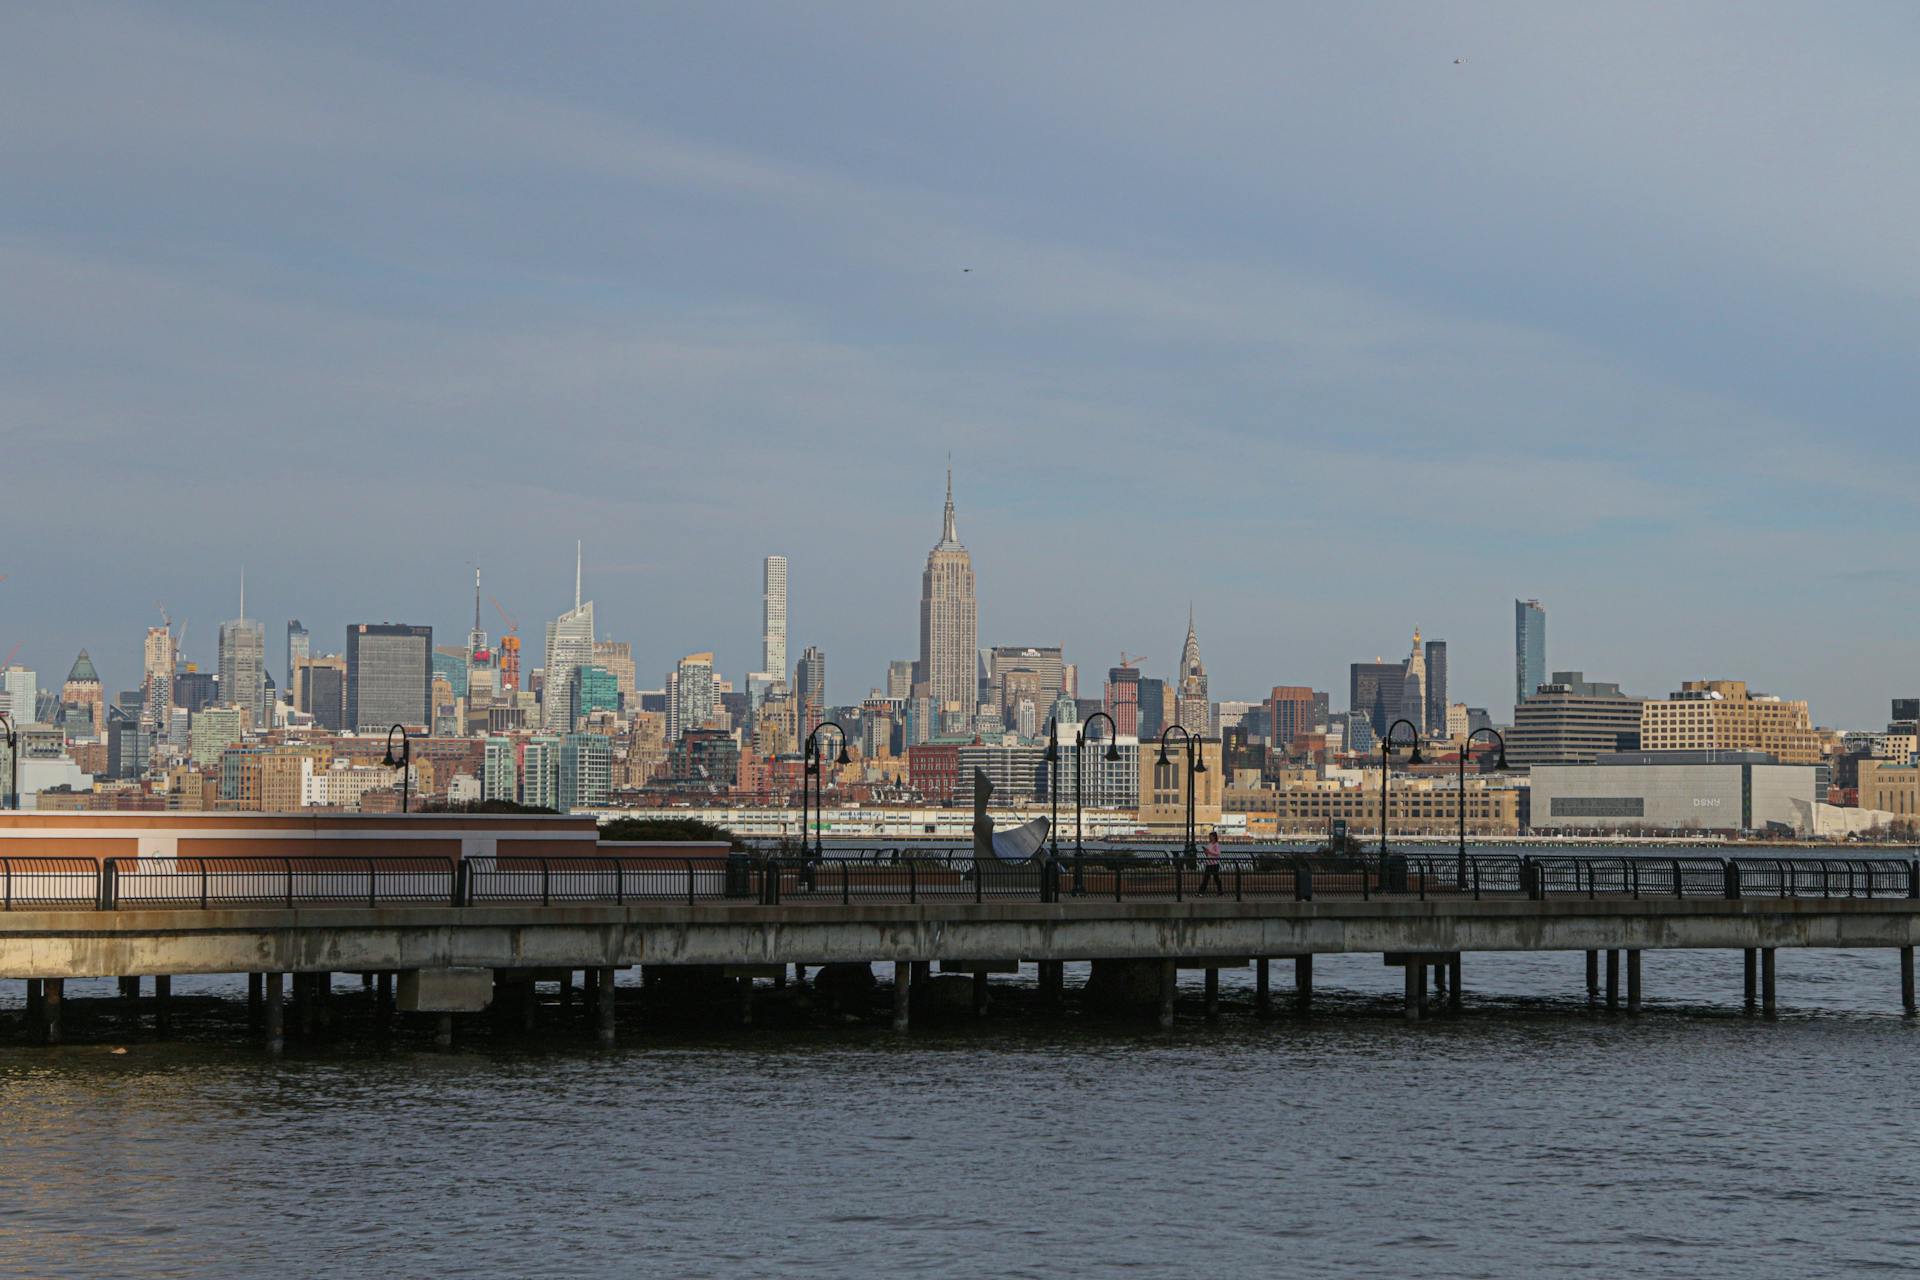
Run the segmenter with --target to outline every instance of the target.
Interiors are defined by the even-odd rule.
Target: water
[[[1250,973],[1225,975],[1229,1015],[1214,1027],[1198,1020],[1199,974],[1183,976],[1182,1022],[1171,1035],[1076,1015],[1054,1019],[1013,998],[985,1025],[920,1026],[903,1041],[876,1027],[712,1032],[623,1027],[624,1047],[601,1055],[572,1027],[565,1042],[434,1052],[411,1034],[389,1049],[359,1040],[269,1061],[222,1015],[188,1004],[181,1041],[0,1049],[0,1276],[1032,1276],[1178,1275],[1731,1277],[1848,1275],[1920,1267],[1920,1160],[1911,1149],[1911,1068],[1920,1029],[1900,1015],[1893,953],[1780,951],[1780,1021],[1742,1018],[1738,953],[1647,953],[1644,1017],[1586,1011],[1580,955],[1467,956],[1467,1012],[1408,1027],[1392,1001],[1400,976],[1373,957],[1321,957],[1313,1019],[1250,1017]],[[179,980],[175,991],[238,990],[230,980]],[[1275,965],[1276,996],[1290,990],[1291,966]]]

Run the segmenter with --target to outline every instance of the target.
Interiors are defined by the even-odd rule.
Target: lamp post
[[[384,765],[402,770],[402,814],[409,812],[410,799],[410,741],[404,725],[395,723],[389,730]],[[397,752],[395,745],[395,734],[399,735],[399,743]]]
[[[807,787],[809,778],[814,779],[815,797],[814,813],[817,825],[814,834],[814,858],[824,856],[818,827],[824,801],[820,762],[818,758],[820,733],[830,727],[838,733],[842,743],[835,765],[845,765],[851,763],[847,745],[847,734],[843,727],[833,720],[825,720],[811,731],[806,739],[803,778],[802,847],[804,852],[807,835]]]
[[[1180,723],[1166,725],[1161,735],[1157,764],[1169,764],[1167,749],[1169,736],[1176,731],[1181,732],[1186,748],[1187,777],[1186,781],[1185,856],[1190,867],[1197,853],[1195,833],[1195,802],[1196,776],[1207,772],[1203,759],[1199,758],[1195,748],[1205,740],[1197,738]]]
[[[1106,719],[1112,732],[1102,760],[1115,763],[1121,759],[1117,744],[1118,724],[1108,712],[1096,711],[1081,724],[1076,738],[1076,785],[1075,808],[1076,828],[1072,893],[1077,897],[1084,892],[1082,825],[1085,749],[1088,739],[1088,730],[1095,719]]]
[[[1412,735],[1411,752],[1408,762],[1410,766],[1425,763],[1419,748],[1419,730],[1411,721],[1401,718],[1391,723],[1381,742],[1382,760],[1380,856],[1383,862],[1388,852],[1388,781],[1390,757],[1393,746],[1393,735],[1402,724],[1406,725]]]
[[[19,809],[18,780],[18,733],[8,713],[0,713],[0,726],[4,726],[4,740],[8,749],[10,776],[10,783],[8,793],[8,807],[15,810]]]
[[[1457,887],[1464,889],[1467,875],[1466,824],[1466,799],[1464,785],[1467,759],[1475,740],[1482,735],[1487,735],[1498,745],[1497,770],[1504,771],[1508,766],[1505,751],[1504,736],[1490,726],[1484,726],[1469,733],[1461,745],[1459,756],[1459,776],[1457,802],[1459,821],[1458,872]]]
[[[1049,769],[1049,793],[1051,809],[1049,832],[1049,858],[1057,863],[1059,853],[1057,836],[1058,822],[1058,784],[1059,746],[1057,726],[1057,717],[1050,718],[1048,743],[1043,757]]]

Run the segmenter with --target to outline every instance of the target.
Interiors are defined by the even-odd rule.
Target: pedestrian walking
[[[1225,895],[1220,866],[1221,853],[1218,829],[1214,829],[1210,833],[1205,849],[1205,867],[1198,892],[1204,895],[1210,882],[1215,892]]]

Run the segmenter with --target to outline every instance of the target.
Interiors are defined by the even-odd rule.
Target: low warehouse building
[[[1531,826],[1536,832],[1603,831],[1632,832],[1749,832],[1770,830],[1810,836],[1816,792],[1815,766],[1780,763],[1764,752],[1708,751],[1651,751],[1600,755],[1592,765],[1535,765],[1531,772]]]

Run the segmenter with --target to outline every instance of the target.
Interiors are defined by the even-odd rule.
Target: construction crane
[[[1123,648],[1120,657],[1120,666],[1124,668],[1137,666],[1146,660],[1146,655],[1128,655]]]
[[[10,667],[20,651],[23,642],[16,642],[3,661],[0,661],[0,669]]]
[[[491,602],[508,628],[508,632],[500,637],[498,648],[498,665],[500,672],[500,684],[502,689],[518,689],[520,685],[520,640],[517,621],[495,597],[489,596]]]

